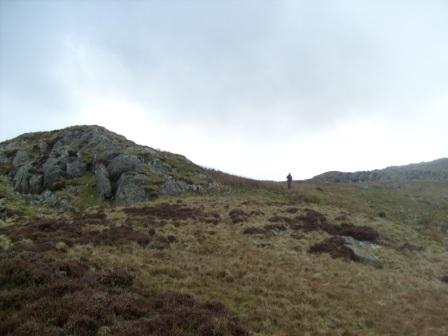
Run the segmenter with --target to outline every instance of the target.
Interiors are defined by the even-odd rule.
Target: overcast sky
[[[48,130],[79,124],[97,124],[124,135],[137,143],[182,154],[201,165],[253,178],[283,180],[289,171],[295,178],[307,178],[329,170],[355,171],[448,157],[448,1],[424,0],[254,0],[214,1],[208,0],[36,1],[0,0],[0,142],[25,132]]]

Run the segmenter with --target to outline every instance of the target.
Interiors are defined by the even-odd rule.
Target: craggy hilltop
[[[140,146],[99,126],[78,126],[56,131],[25,134],[0,144],[0,335],[83,335],[90,336],[125,335],[200,335],[204,336],[287,335],[448,335],[448,329],[448,188],[446,160],[367,173],[336,173],[347,177],[334,179],[335,173],[329,173],[308,181],[295,182],[289,191],[283,183],[251,180],[201,168],[182,156]],[[387,176],[387,178],[364,178],[359,176]]]
[[[98,126],[76,126],[50,132],[28,133],[0,144],[0,157],[1,173],[7,175],[12,179],[15,190],[25,194],[42,195],[35,198],[45,203],[65,203],[82,194],[84,185],[95,186],[97,199],[112,200],[114,204],[128,204],[148,200],[159,195],[172,195],[189,190],[195,190],[208,187],[213,183],[205,171],[182,156],[160,151],[144,146],[140,146],[123,137]],[[68,197],[57,198],[53,191],[58,191]]]

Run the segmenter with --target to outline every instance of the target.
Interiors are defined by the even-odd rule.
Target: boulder
[[[15,155],[13,161],[13,165],[14,167],[18,167],[22,165],[28,161],[29,160],[29,156],[27,152],[22,150],[18,150]]]
[[[75,161],[68,162],[66,165],[66,173],[69,178],[79,177],[85,174],[86,170],[86,164],[79,160],[73,160]]]
[[[118,205],[128,205],[133,203],[140,202],[147,200],[155,196],[154,192],[147,188],[146,188],[151,182],[149,178],[143,174],[123,173],[120,177],[117,184],[117,189],[115,195],[115,203]]]
[[[381,267],[382,264],[380,258],[374,255],[374,251],[380,248],[380,246],[372,243],[359,241],[351,237],[343,236],[344,244],[347,247],[352,250],[357,259],[362,262],[372,265],[376,267]]]
[[[141,162],[135,155],[129,154],[120,154],[111,160],[107,168],[109,175],[112,179],[118,178],[117,177],[126,172],[133,171],[138,167]]]
[[[112,196],[112,191],[111,184],[109,179],[108,172],[106,168],[103,164],[100,164],[96,166],[95,172],[96,182],[97,194],[104,199],[109,198]]]
[[[31,175],[30,179],[29,180],[29,192],[32,193],[37,194],[41,192],[43,188],[43,176],[41,175]]]
[[[42,167],[44,175],[44,186],[48,187],[59,181],[63,180],[65,175],[63,169],[60,167],[58,159],[54,158],[49,158],[43,165]]]
[[[29,171],[30,167],[28,166],[23,166],[19,168],[14,177],[13,182],[15,190],[20,192],[23,193],[28,193],[29,191],[29,180],[30,176],[29,175]]]
[[[193,189],[192,186],[183,181],[174,179],[174,178],[169,177],[163,184],[161,187],[160,192],[165,195],[176,195],[185,191]]]

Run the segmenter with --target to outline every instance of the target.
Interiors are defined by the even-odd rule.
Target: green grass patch
[[[105,206],[109,203],[97,195],[96,186],[96,181],[95,176],[91,175],[86,175],[81,177],[72,179],[66,181],[66,185],[70,185],[75,186],[78,188],[76,195],[72,197],[71,202],[73,206],[81,208],[86,208],[96,206]]]
[[[0,250],[6,251],[4,250],[9,250],[13,245],[12,241],[5,235],[1,234],[3,235],[0,235]]]

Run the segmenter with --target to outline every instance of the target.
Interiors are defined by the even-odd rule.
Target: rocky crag
[[[444,158],[438,160],[401,166],[392,166],[384,169],[380,169],[369,171],[347,172],[331,171],[315,176],[310,180],[314,182],[326,182],[339,183],[360,182],[383,181],[399,182],[408,181],[448,181],[448,158]]]
[[[196,165],[182,156],[153,149],[149,147],[138,145],[131,141],[100,126],[75,126],[48,132],[27,133],[10,140],[0,143],[0,175],[7,175],[16,190],[31,202],[62,206],[67,205],[74,201],[81,205],[94,205],[98,203],[107,202],[117,205],[130,204],[148,200],[161,195],[173,195],[187,191],[197,190],[213,186],[214,182],[204,169]]]

